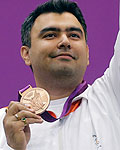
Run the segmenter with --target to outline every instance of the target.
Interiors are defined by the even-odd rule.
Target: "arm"
[[[109,79],[110,85],[118,102],[120,107],[120,31],[119,31],[116,42],[114,48],[114,55],[110,63],[109,68],[108,74],[106,73]]]
[[[109,67],[105,72],[103,76],[100,78],[99,78],[94,82],[90,91],[89,94],[91,101],[89,102],[93,102],[93,103],[95,106],[94,110],[98,111],[98,108],[100,112],[103,111],[107,112],[107,114],[111,115],[112,113],[114,117],[115,114],[120,114],[120,33],[119,31],[117,38],[114,48],[114,54],[110,62]],[[101,109],[102,107],[102,111]]]

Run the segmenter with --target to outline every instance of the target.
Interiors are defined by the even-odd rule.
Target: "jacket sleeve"
[[[4,131],[3,124],[3,120],[5,116],[6,112],[5,111],[6,108],[1,108],[0,111],[0,150],[12,150],[7,144],[6,137]]]
[[[101,112],[101,108],[105,110],[108,114],[112,114],[111,113],[114,112],[113,114],[118,113],[116,114],[120,114],[120,32],[119,30],[118,34],[114,48],[114,54],[111,60],[108,68],[104,73],[104,75],[96,80],[95,81],[93,84],[91,90],[93,90],[89,92],[90,97],[94,103],[94,104],[98,106],[97,109],[99,108]]]
[[[109,72],[108,74],[110,85],[112,89],[117,101],[118,101],[120,107],[120,31],[119,31],[116,42],[114,48],[114,55],[110,63],[109,68]]]

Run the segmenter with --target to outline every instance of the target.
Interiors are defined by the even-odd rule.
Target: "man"
[[[119,76],[120,72],[120,42],[118,43],[120,39],[120,33],[119,33],[115,47],[115,53],[110,63],[109,67],[101,78],[97,79],[92,86],[89,85],[87,89],[83,89],[84,79],[83,81],[84,74],[89,63],[89,49],[87,43],[86,25],[83,16],[76,3],[63,0],[57,0],[59,1],[52,0],[40,6],[34,11],[31,13],[22,26],[22,41],[23,45],[21,48],[21,55],[26,65],[30,66],[34,74],[36,86],[45,89],[49,93],[51,101],[47,110],[53,111],[58,118],[64,109],[65,103],[78,89],[80,87],[80,92],[76,97],[72,99],[74,110],[68,114],[68,112],[61,118],[51,123],[44,120],[38,115],[36,115],[34,110],[27,105],[20,102],[10,102],[6,113],[4,108],[0,110],[1,125],[0,128],[0,150],[7,150],[11,149],[18,150],[77,150],[119,150],[120,146],[119,142],[120,134],[120,80]],[[74,108],[76,102],[79,102],[79,107]]]

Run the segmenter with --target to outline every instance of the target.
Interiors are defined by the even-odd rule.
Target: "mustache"
[[[78,56],[71,51],[70,50],[68,51],[62,50],[58,50],[53,52],[52,51],[49,55],[49,57],[54,58],[55,58],[59,56],[68,56],[74,59],[75,60],[79,59],[78,58]]]

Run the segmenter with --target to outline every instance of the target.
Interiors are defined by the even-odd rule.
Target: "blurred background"
[[[21,41],[21,37],[20,33],[21,25],[26,17],[28,16],[30,12],[36,8],[36,6],[46,1],[44,0],[22,0],[16,1],[18,0],[1,0],[0,3],[0,67],[0,104],[0,108],[8,105],[11,100],[17,100],[18,90],[24,87],[30,83],[34,88],[35,85],[34,78],[30,68],[26,66],[21,58],[20,53]],[[119,0],[75,0],[78,4],[82,11],[86,21],[88,33],[88,43],[90,51],[90,64],[85,75],[85,80],[90,84],[92,84],[96,78],[102,76],[105,70],[108,66],[111,58],[114,52],[114,46],[119,27]]]

